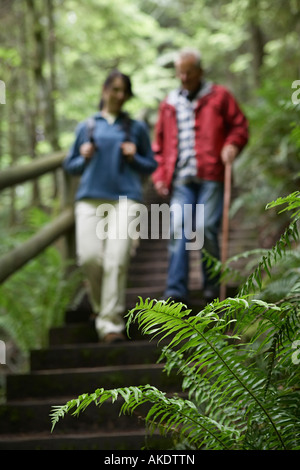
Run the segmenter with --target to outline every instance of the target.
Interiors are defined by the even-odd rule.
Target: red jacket
[[[227,144],[235,144],[241,151],[248,141],[248,122],[238,105],[234,97],[224,87],[212,84],[207,89],[207,93],[198,99],[195,110],[195,148],[198,177],[205,180],[224,181],[224,167],[220,155],[223,146]],[[155,139],[153,145],[153,149],[158,166],[152,176],[154,182],[163,181],[170,189],[178,155],[178,145],[176,111],[175,104],[178,91],[174,91],[161,103],[158,118],[155,129]]]

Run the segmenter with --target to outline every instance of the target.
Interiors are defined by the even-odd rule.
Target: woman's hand
[[[126,160],[130,162],[132,161],[137,150],[136,146],[134,143],[125,141],[121,145],[121,147],[123,155],[126,159]]]
[[[80,154],[87,160],[89,160],[92,156],[95,150],[95,149],[94,145],[90,142],[86,142],[80,146]]]

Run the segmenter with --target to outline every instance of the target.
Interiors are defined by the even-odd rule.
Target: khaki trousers
[[[96,315],[96,327],[99,337],[103,338],[106,334],[113,332],[120,333],[125,329],[125,323],[123,318],[125,311],[125,297],[129,259],[133,238],[128,233],[128,227],[131,217],[133,205],[140,206],[134,201],[122,197],[115,201],[97,200],[82,200],[76,203],[75,207],[76,229],[76,242],[78,263],[86,276],[88,282],[90,302]]]

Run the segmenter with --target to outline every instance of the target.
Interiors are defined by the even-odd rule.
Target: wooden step
[[[94,323],[90,321],[85,323],[74,323],[60,327],[55,327],[50,330],[49,335],[49,342],[50,346],[66,344],[66,345],[71,344],[94,343],[98,342],[98,336],[94,326]]]
[[[52,425],[50,416],[54,406],[63,405],[74,396],[62,397],[44,399],[25,399],[21,401],[11,401],[0,406],[0,442],[4,435],[19,433],[39,433],[50,432]],[[120,401],[113,404],[108,402],[104,403],[101,408],[92,403],[81,415],[79,419],[68,414],[56,424],[55,430],[55,434],[59,433],[90,432],[109,432],[119,430],[123,431],[134,427],[143,429],[144,424],[138,416],[123,415],[119,416],[121,404],[124,402]],[[139,416],[145,416],[144,410],[142,410]]]
[[[161,450],[170,448],[170,440],[155,433],[153,436],[147,436],[144,430],[129,430],[121,432],[108,433],[104,432],[89,432],[80,434],[76,433],[63,435],[50,432],[16,436],[12,435],[3,436],[0,442],[0,450],[95,450],[128,451],[139,450],[146,447],[149,450]]]
[[[62,369],[33,371],[29,374],[8,374],[6,380],[6,396],[8,401],[32,398],[43,398],[58,397],[64,395],[72,396],[76,397],[83,393],[91,393],[98,388],[109,388],[123,387],[133,385],[143,385],[148,384],[153,385],[165,391],[171,391],[172,387],[176,390],[181,385],[178,376],[168,376],[163,373],[164,364],[134,364],[132,365],[121,365],[105,367]]]
[[[30,356],[31,371],[58,369],[85,368],[110,366],[114,365],[147,364],[156,363],[161,353],[161,347],[159,347],[153,342],[145,340],[139,341],[129,341],[117,343],[113,346],[97,342],[98,343],[72,344],[67,345],[65,344],[56,346],[42,350],[32,350]]]

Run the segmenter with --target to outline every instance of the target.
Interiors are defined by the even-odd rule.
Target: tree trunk
[[[40,21],[41,15],[37,8],[35,0],[26,0],[27,5],[31,20],[33,45],[33,71],[35,94],[35,110],[33,118],[31,123],[32,125],[30,136],[31,136],[30,146],[32,159],[36,157],[37,136],[38,127],[44,112],[45,102],[45,96],[46,84],[43,73],[43,70],[45,58],[45,47],[43,31],[43,27]],[[36,180],[33,184],[33,188],[32,203],[34,206],[41,205],[41,197],[39,185]]]
[[[249,11],[249,30],[251,35],[251,39],[253,58],[253,70],[255,85],[257,87],[259,87],[261,83],[261,68],[263,64],[264,60],[264,50],[265,40],[264,36],[263,31],[260,24],[260,0],[252,0],[251,5]]]
[[[259,24],[252,20],[249,26],[251,34],[252,41],[253,61],[253,66],[255,85],[259,88],[261,81],[261,68],[263,64],[264,60],[264,47],[265,43],[263,34],[262,30],[259,25]]]
[[[10,100],[8,107],[8,120],[9,124],[8,129],[8,149],[10,157],[10,164],[12,167],[15,163],[17,158],[16,139],[17,132],[16,119],[17,114],[16,111],[16,99],[14,98]],[[15,187],[10,187],[10,203],[9,222],[10,227],[16,224],[16,194]],[[16,72],[14,71],[11,78],[10,82],[10,86],[12,86],[12,90],[17,90],[17,81]]]
[[[56,111],[56,96],[57,92],[56,75],[56,61],[55,63],[56,45],[54,17],[54,9],[53,0],[47,0],[46,4],[48,21],[48,59],[50,71],[47,100],[47,112],[45,118],[46,135],[54,152],[60,150],[58,134],[58,125]],[[56,197],[58,193],[58,185],[59,187],[57,173],[53,173],[53,197]]]

